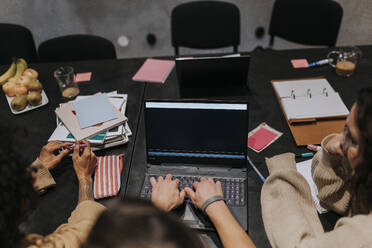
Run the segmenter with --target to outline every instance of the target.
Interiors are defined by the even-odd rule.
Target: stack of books
[[[125,115],[128,96],[127,94],[119,94],[116,91],[107,93],[98,93],[94,95],[86,96],[79,96],[73,101],[61,104],[55,111],[57,116],[57,126],[47,142],[53,141],[74,142],[78,140],[86,139],[91,143],[91,147],[93,151],[107,148],[127,143],[132,133],[128,124],[128,119]]]

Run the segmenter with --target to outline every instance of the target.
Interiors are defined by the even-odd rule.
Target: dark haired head
[[[360,132],[360,152],[363,158],[363,163],[367,164],[368,167],[372,168],[372,88],[365,88],[360,90],[358,95],[357,102],[357,117],[356,119],[358,128]]]
[[[372,87],[360,89],[356,103],[356,124],[359,130],[360,135],[358,152],[362,159],[360,164],[356,167],[354,177],[354,184],[355,190],[361,192],[361,186],[367,190],[363,190],[366,195],[365,200],[366,200],[364,212],[368,212],[371,205],[372,207],[372,185],[368,185],[372,183]]]
[[[2,247],[14,247],[20,240],[23,237],[18,228],[19,225],[24,219],[28,209],[32,206],[37,196],[32,185],[32,179],[31,174],[27,168],[30,164],[30,162],[23,158],[22,152],[13,137],[22,137],[25,135],[18,135],[21,131],[13,127],[5,126],[4,124],[0,124],[0,178],[0,242]]]
[[[156,208],[148,202],[140,200],[130,200],[117,201],[115,206],[102,213],[98,219],[89,236],[84,248],[124,248],[128,247],[145,248],[187,248],[191,247],[196,248],[203,247],[201,242],[195,233],[174,217]]]

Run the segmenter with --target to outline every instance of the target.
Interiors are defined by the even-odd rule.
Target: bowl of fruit
[[[43,86],[38,79],[38,72],[32,68],[28,68],[27,62],[21,58],[14,58],[9,68],[0,77],[0,85],[2,85],[2,89],[6,96],[8,103],[13,114],[18,114],[38,108],[47,104],[48,103],[48,99],[43,89]]]

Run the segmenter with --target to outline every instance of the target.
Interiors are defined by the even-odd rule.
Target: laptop
[[[215,57],[181,58],[176,58],[176,68],[177,76],[180,88],[180,93],[181,97],[192,97],[215,96],[245,95],[248,90],[247,80],[250,60],[250,56],[248,54],[243,56],[238,54],[234,55]]]
[[[192,187],[193,181],[199,181],[201,177],[211,177],[221,182],[226,202],[232,213],[243,228],[247,231],[247,146],[248,124],[248,103],[244,102],[193,100],[145,100],[146,149],[147,159],[147,169],[141,192],[141,198],[151,199],[151,185],[148,181],[150,177],[165,176],[169,173],[180,180],[180,190],[186,186]],[[193,205],[189,200],[177,212],[186,224],[193,228],[208,230],[215,230],[208,217]]]

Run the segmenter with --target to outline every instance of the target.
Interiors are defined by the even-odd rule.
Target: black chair
[[[271,19],[269,30],[270,38],[270,47],[272,47],[274,43],[274,37],[277,36],[292,42],[294,42],[306,45],[319,45],[331,47],[334,47],[336,43],[343,14],[343,10],[339,3],[332,0],[276,0],[274,4]]]
[[[37,54],[33,36],[30,30],[20,25],[14,24],[0,23],[0,31],[2,34],[0,41],[0,65],[10,64],[12,57],[16,57],[23,58],[28,62],[32,63],[37,61]]]
[[[104,38],[98,36],[90,35],[68,35],[66,36],[58,37],[43,42],[39,45],[38,52],[40,61],[45,62],[59,62],[68,61],[87,60],[110,59],[116,59],[116,53],[115,48],[112,42]]]
[[[172,10],[171,17],[171,34],[172,44],[175,49],[175,55],[179,56],[179,46],[200,49],[212,49],[233,46],[234,52],[237,52],[240,41],[240,11],[234,4],[225,2],[215,1],[196,1],[181,4],[177,6]]]

